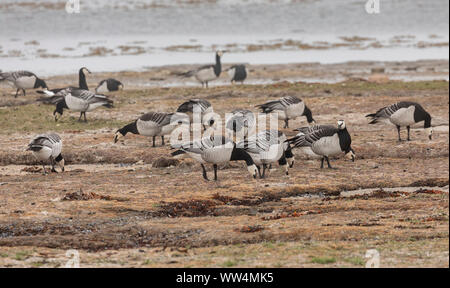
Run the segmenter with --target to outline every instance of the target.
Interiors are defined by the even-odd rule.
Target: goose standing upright
[[[231,78],[232,85],[233,84],[235,84],[237,82],[241,82],[241,84],[243,84],[249,74],[247,69],[245,65],[242,64],[238,65],[234,65],[224,71],[228,73]]]
[[[23,96],[26,96],[26,90],[31,89],[35,89],[39,88],[48,89],[47,85],[44,80],[43,80],[38,77],[33,73],[28,71],[18,71],[14,72],[6,72],[0,73],[0,82],[5,81],[10,82],[16,89],[15,99],[18,97],[19,91],[23,91]]]
[[[238,143],[236,147],[242,148],[251,156],[256,166],[257,166],[260,178],[265,178],[265,172],[268,166],[273,163],[278,162],[280,166],[284,167],[287,176],[289,173],[289,167],[287,161],[285,152],[286,152],[287,143],[285,143],[287,139],[283,132],[273,130],[265,130],[245,140]],[[262,175],[260,169],[261,164],[263,167]]]
[[[208,83],[219,78],[221,74],[222,70],[221,58],[225,52],[223,51],[217,51],[216,54],[216,63],[213,65],[206,65],[194,70],[193,70],[183,73],[177,75],[186,78],[188,78],[194,76],[202,85],[202,87],[204,87],[208,88]]]
[[[162,140],[162,145],[165,146],[164,136],[171,134],[180,123],[189,124],[189,120],[187,115],[180,113],[162,113],[150,112],[145,114],[139,118],[135,121],[125,126],[117,131],[114,138],[114,143],[117,143],[120,138],[125,136],[127,133],[131,133],[145,136],[152,137],[153,141],[153,147],[156,147],[155,142],[157,136],[161,136]]]
[[[261,105],[255,106],[261,109],[263,113],[276,113],[279,119],[285,122],[284,128],[289,128],[289,119],[295,119],[301,116],[306,116],[307,120],[309,124],[315,123],[315,120],[313,119],[311,110],[305,105],[304,101],[294,96],[287,96],[289,97],[284,97],[278,100],[272,101],[267,102]]]
[[[242,148],[238,148],[234,142],[227,138],[222,136],[212,136],[210,137],[206,137],[200,140],[180,145],[175,145],[172,147],[178,150],[170,154],[174,157],[179,157],[180,155],[187,154],[193,159],[200,163],[203,171],[203,178],[208,181],[206,169],[204,165],[208,163],[213,164],[214,172],[214,180],[217,181],[217,176],[218,164],[222,164],[231,161],[245,161],[249,172],[254,179],[257,175],[257,169],[251,156]]]
[[[310,147],[315,154],[322,156],[321,165],[322,169],[324,166],[324,160],[327,160],[328,168],[332,168],[329,161],[329,157],[338,155],[343,153],[354,162],[355,160],[355,153],[351,146],[351,137],[346,126],[345,121],[339,120],[337,128],[330,125],[322,125],[311,128],[311,127],[300,128],[303,132],[296,136],[286,141],[294,147],[292,148],[303,147]]]
[[[123,90],[124,86],[121,82],[115,79],[111,78],[103,80],[102,80],[95,89],[95,92],[98,93],[111,92],[116,91]]]
[[[410,134],[411,125],[424,121],[424,128],[426,131],[430,140],[432,140],[433,128],[432,130],[431,123],[432,117],[421,105],[415,102],[411,102],[403,101],[404,102],[399,102],[386,107],[382,108],[375,113],[366,115],[372,121],[368,124],[375,124],[379,122],[383,122],[392,124],[397,127],[398,135],[398,140],[402,141],[401,137],[400,128],[406,126],[408,134],[407,139],[409,141],[411,141]]]
[[[55,133],[49,133],[36,136],[31,141],[28,146],[27,151],[32,151],[37,160],[41,162],[43,166],[44,174],[46,174],[45,161],[50,160],[52,167],[52,172],[56,172],[55,167],[56,163],[61,169],[64,173],[64,159],[61,154],[62,150],[62,141],[59,135]]]
[[[56,108],[53,113],[56,122],[63,114],[63,110],[68,109],[73,111],[80,112],[80,116],[78,120],[80,122],[82,117],[84,114],[84,121],[87,122],[86,116],[86,112],[89,112],[99,107],[113,108],[113,101],[106,96],[101,94],[97,94],[88,90],[67,88],[67,89],[62,90],[52,97],[62,98],[56,103]]]

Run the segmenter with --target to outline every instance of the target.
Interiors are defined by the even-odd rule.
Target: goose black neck
[[[36,78],[34,88],[35,89],[39,88],[48,89],[48,88],[45,81],[39,78]]]
[[[241,148],[236,148],[236,146],[235,146],[232,153],[230,160],[231,161],[241,161],[241,160],[245,161],[247,166],[250,166],[254,164],[254,163],[251,157],[246,151]]]
[[[425,114],[425,119],[424,128],[430,128],[431,126],[431,115],[428,113]]]
[[[314,119],[313,119],[311,110],[306,106],[305,105],[304,112],[304,116],[308,117],[307,118],[308,123],[310,123],[314,122]]]
[[[139,134],[137,128],[136,121],[134,122],[129,124],[118,130],[118,132],[120,132],[124,137],[127,133],[138,134]]]
[[[79,87],[80,89],[89,90],[87,83],[85,74],[84,73],[83,69],[80,69],[79,74]]]
[[[63,111],[64,109],[68,109],[67,105],[66,104],[65,100],[63,100],[59,101],[56,105],[56,108],[53,114],[60,113],[58,114],[63,115]]]
[[[220,55],[218,54],[216,54],[216,63],[214,67],[214,72],[218,78],[220,75],[222,70],[221,59]]]
[[[338,133],[341,150],[346,152],[350,151],[351,147],[351,137],[347,129],[348,128],[345,128],[341,130],[340,129]]]

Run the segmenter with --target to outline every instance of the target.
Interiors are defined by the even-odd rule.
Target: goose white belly
[[[30,89],[34,88],[36,80],[37,79],[33,76],[28,76],[30,77],[21,77],[16,80],[14,84],[18,88],[26,89]]]
[[[284,120],[288,119],[286,112],[282,110],[274,110],[273,113],[276,114],[278,119],[280,120]]]
[[[219,146],[207,149],[202,153],[202,159],[208,163],[219,164],[225,163],[229,161],[231,157],[233,149],[233,147],[228,147],[231,145],[223,145]]]
[[[411,106],[407,108],[402,108],[393,113],[389,119],[392,124],[400,126],[409,126],[413,124],[415,124],[414,115],[415,110],[415,106]]]
[[[198,162],[202,164],[206,164],[206,161],[203,159],[201,154],[192,152],[186,152],[191,158]]]
[[[139,119],[136,124],[137,130],[138,131],[140,135],[147,136],[147,137],[158,136],[161,131],[161,127],[159,127],[157,123],[150,121],[143,121]]]
[[[326,156],[333,156],[342,153],[341,147],[340,146],[339,137],[337,133],[332,136],[324,137],[323,137],[318,140],[312,144],[311,150],[315,153],[319,155]]]
[[[170,125],[166,125],[162,127],[161,128],[159,134],[156,136],[163,136],[171,134],[175,129],[178,126],[172,125],[168,124]]]
[[[65,96],[65,101],[68,108],[73,111],[80,112],[85,112],[88,110],[89,106],[89,104],[84,100],[77,97],[72,96],[71,94],[67,94],[69,95]]]
[[[260,157],[262,164],[268,164],[276,162],[280,159],[283,153],[284,149],[282,144],[271,145],[268,151],[264,151],[260,153]]]
[[[41,150],[37,151],[33,151],[33,155],[35,156],[38,161],[45,161],[49,159],[52,155],[52,149],[48,147],[43,147]]]
[[[216,74],[215,73],[213,68],[209,68],[207,69],[203,69],[197,72],[195,76],[198,81],[203,82],[216,80],[218,78]]]
[[[295,104],[289,105],[286,110],[286,116],[290,119],[294,119],[303,115],[304,109],[305,109],[305,105],[303,101],[302,102]]]
[[[228,70],[228,74],[231,79],[234,79],[236,72],[236,68],[231,68],[233,69]]]
[[[299,150],[305,155],[309,158],[321,158],[321,156],[313,152],[311,147],[300,147]]]

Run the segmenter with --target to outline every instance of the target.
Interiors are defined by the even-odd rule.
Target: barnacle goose
[[[247,168],[252,177],[256,179],[257,173],[257,168],[251,156],[242,148],[238,148],[233,141],[223,136],[212,136],[210,137],[206,137],[200,140],[190,142],[185,144],[177,145],[173,145],[173,148],[178,149],[178,150],[170,154],[175,157],[186,154],[201,164],[204,179],[208,180],[205,164],[209,163],[213,164],[214,172],[214,180],[217,181],[217,174],[218,164],[222,164],[231,161],[246,161]]]
[[[287,96],[289,97],[284,97],[278,100],[266,102],[266,103],[261,105],[255,106],[261,109],[263,113],[277,113],[278,119],[286,121],[284,128],[289,128],[289,119],[295,119],[301,116],[306,116],[308,123],[316,123],[312,116],[311,110],[305,105],[304,101],[294,96]]]
[[[220,77],[222,70],[221,58],[225,52],[226,51],[217,51],[216,54],[216,63],[213,65],[206,65],[194,70],[193,70],[183,73],[177,75],[183,77],[188,78],[194,76],[202,85],[202,87],[204,87],[208,88],[208,83],[211,81],[215,80]]]
[[[410,102],[402,101],[383,108],[379,110],[375,113],[366,115],[372,121],[368,124],[375,124],[379,122],[382,122],[394,124],[397,128],[398,134],[398,140],[402,142],[400,131],[401,127],[406,127],[408,133],[407,140],[410,141],[410,126],[417,123],[424,121],[424,128],[430,140],[432,140],[433,128],[432,130],[431,123],[432,118],[430,115],[420,104],[414,102]]]
[[[289,150],[286,136],[282,132],[274,130],[266,130],[252,136],[245,140],[238,143],[236,147],[242,148],[251,156],[255,164],[257,165],[260,178],[265,178],[265,172],[268,166],[273,163],[278,162],[280,166],[284,167],[286,175],[289,175],[289,168],[286,157],[286,151]],[[260,169],[261,164],[263,167],[262,175]],[[292,153],[289,153],[290,158],[293,158]]]
[[[50,160],[52,167],[51,171],[56,173],[55,166],[56,163],[61,169],[64,173],[64,165],[65,161],[61,154],[62,148],[62,141],[59,135],[52,133],[35,136],[31,141],[28,146],[27,151],[31,151],[37,160],[41,162],[43,166],[44,174],[46,174],[45,161]]]
[[[46,89],[48,88],[44,80],[43,80],[38,77],[33,73],[28,71],[17,71],[15,72],[6,72],[0,73],[0,82],[4,81],[8,81],[17,89],[16,91],[15,98],[17,98],[20,90],[22,90],[24,96],[26,96],[26,89],[34,89],[41,88]]]
[[[83,67],[79,69],[79,82],[78,87],[72,86],[62,88],[58,88],[42,91],[37,91],[37,93],[44,94],[47,96],[39,99],[37,100],[45,104],[55,104],[64,98],[64,96],[63,95],[55,96],[56,95],[63,90],[69,89],[80,89],[89,90],[87,82],[86,77],[87,74],[91,74],[90,70],[85,67]]]
[[[189,120],[187,115],[182,113],[164,113],[150,112],[145,114],[139,118],[135,121],[129,124],[118,130],[115,134],[114,139],[114,143],[117,143],[120,138],[125,136],[127,133],[131,133],[145,136],[153,138],[153,147],[155,147],[155,141],[157,136],[161,136],[162,140],[162,145],[165,146],[164,137],[166,135],[168,135],[173,132],[176,127],[180,124],[189,124]]]
[[[232,85],[233,84],[237,83],[235,82],[240,82],[243,84],[249,74],[247,69],[245,65],[241,64],[242,65],[234,65],[229,68],[225,70],[231,78]]]
[[[256,121],[255,116],[253,112],[249,110],[239,109],[232,111],[230,116],[226,121],[226,128],[228,135],[236,135],[236,138],[240,139],[244,139],[248,137],[250,133],[254,130],[256,125]]]
[[[330,125],[320,125],[312,127],[307,127],[299,129],[301,132],[296,136],[287,140],[294,148],[301,147],[310,147],[315,154],[322,156],[321,165],[322,169],[324,166],[324,160],[327,160],[328,168],[332,168],[329,161],[329,157],[345,153],[347,158],[351,158],[352,161],[355,161],[355,153],[351,146],[351,137],[346,127],[345,121],[339,120],[337,128]]]
[[[67,88],[58,92],[57,94],[51,97],[56,103],[56,108],[53,113],[56,122],[63,114],[63,110],[68,109],[73,111],[80,112],[80,116],[78,120],[80,122],[82,117],[84,114],[84,121],[87,122],[86,113],[103,106],[109,108],[113,108],[113,101],[106,96],[101,94],[97,94],[88,90],[80,89]]]
[[[124,86],[121,82],[115,79],[111,78],[103,80],[102,80],[95,89],[95,92],[98,93],[111,92],[116,91],[123,90]]]
[[[214,110],[210,102],[206,100],[202,99],[190,99],[179,106],[176,112],[188,114],[190,121],[192,125],[194,122],[194,114],[196,115],[195,118],[199,120],[204,127],[209,126],[213,126],[215,122],[215,117],[213,117]]]

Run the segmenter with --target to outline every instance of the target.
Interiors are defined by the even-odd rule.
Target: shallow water
[[[257,64],[312,62],[330,63],[363,60],[397,61],[427,59],[448,59],[448,42],[449,2],[442,0],[410,0],[381,1],[381,13],[376,15],[367,14],[364,7],[366,1],[347,0],[273,1],[266,0],[246,1],[180,1],[147,0],[141,1],[97,0],[81,1],[80,14],[68,14],[65,10],[65,0],[46,0],[37,2],[22,0],[2,0],[0,4],[0,70],[29,69],[45,76],[72,73],[84,64],[96,72],[106,71],[141,70],[146,66],[157,66],[177,64],[208,63],[213,61],[213,51],[220,49],[230,50],[223,61]],[[357,41],[351,40],[345,41],[340,37],[352,37],[356,35],[366,39]],[[301,43],[301,47],[285,45],[288,40]],[[263,45],[255,50],[249,45]],[[321,49],[324,44],[327,48]]]

